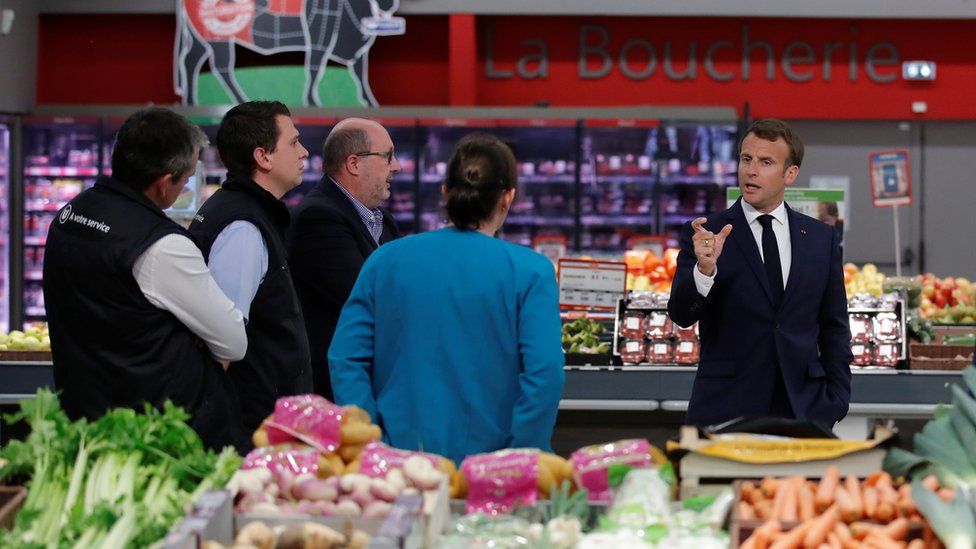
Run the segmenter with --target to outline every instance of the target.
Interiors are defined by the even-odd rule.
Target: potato
[[[466,498],[468,493],[468,483],[467,479],[461,470],[457,470],[451,479],[451,488],[452,494],[457,494],[451,497]]]
[[[337,451],[338,455],[342,458],[343,462],[348,464],[356,460],[362,454],[365,444],[351,444],[353,445],[342,444]]]
[[[341,424],[340,441],[342,446],[351,445],[364,445],[369,442],[375,440],[379,440],[383,434],[378,426],[367,423],[355,422]]]
[[[354,405],[351,405],[343,407],[343,417],[342,424],[357,423],[371,424],[371,419],[368,413],[360,407]]]
[[[345,468],[344,474],[355,473],[359,473],[361,466],[361,459],[357,455],[357,458],[348,463]]]
[[[255,447],[264,447],[270,445],[269,441],[268,434],[263,424],[253,433],[252,440]]]
[[[549,498],[552,490],[558,489],[558,485],[557,480],[553,473],[545,462],[540,459],[538,466],[538,474],[537,487],[540,497],[545,498]]]
[[[345,465],[340,456],[334,453],[323,453],[319,455],[318,463],[319,468],[317,476],[324,479],[337,475],[341,475],[345,473]]]

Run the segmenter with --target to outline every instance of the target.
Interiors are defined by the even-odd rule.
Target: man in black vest
[[[378,122],[357,118],[347,118],[333,128],[323,145],[323,167],[326,175],[293,211],[294,222],[289,229],[288,244],[296,284],[301,301],[312,355],[312,368],[316,393],[333,399],[327,356],[341,311],[367,257],[380,245],[401,236],[392,215],[379,206],[390,197],[390,182],[400,168],[389,133]]]
[[[219,154],[228,172],[228,179],[198,212],[189,229],[197,239],[217,283],[247,318],[248,352],[242,360],[231,365],[230,375],[238,391],[245,430],[254,431],[271,412],[278,397],[312,392],[309,350],[302,314],[289,269],[283,234],[289,223],[289,212],[279,198],[300,183],[304,159],[308,156],[286,106],[277,101],[256,101],[241,104],[228,111],[219,127],[216,139]]]
[[[61,209],[49,230],[45,249],[44,290],[53,353],[55,386],[61,393],[61,404],[70,417],[95,419],[112,407],[142,408],[144,402],[160,408],[168,398],[191,414],[190,424],[209,448],[238,445],[248,440],[239,421],[233,387],[225,370],[227,363],[244,357],[247,346],[243,317],[215,283],[190,235],[161,211],[173,204],[196,168],[200,150],[208,142],[201,130],[187,119],[166,109],[149,108],[129,116],[119,131],[112,157],[113,177],[103,177]]]

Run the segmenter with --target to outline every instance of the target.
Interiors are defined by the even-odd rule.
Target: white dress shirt
[[[234,362],[240,360],[246,355],[247,343],[243,315],[217,285],[204,262],[202,254],[189,238],[178,234],[171,234],[160,239],[153,244],[134,262],[133,274],[142,292],[150,303],[159,308],[170,312],[181,322],[204,341],[214,359]]]
[[[774,218],[772,226],[777,241],[783,278],[784,290],[787,284],[791,265],[792,253],[788,216],[784,203],[782,203],[770,213]],[[761,258],[764,262],[762,242],[762,225],[757,219],[764,214],[742,199],[741,204],[747,223],[751,230]],[[700,295],[707,296],[711,289],[718,271],[717,268],[711,277],[704,275],[696,265],[693,270],[696,287]]]

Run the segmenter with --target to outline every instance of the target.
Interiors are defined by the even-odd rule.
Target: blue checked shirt
[[[347,191],[341,184],[330,178],[330,179],[349,200],[354,206],[373,239],[378,245],[383,231],[383,213],[378,209],[370,210],[350,194]]]

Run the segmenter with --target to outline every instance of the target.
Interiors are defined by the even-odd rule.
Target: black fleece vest
[[[234,221],[246,221],[256,226],[261,233],[268,251],[268,269],[251,304],[247,327],[248,349],[243,361],[231,364],[229,372],[238,392],[245,430],[256,430],[264,418],[273,412],[275,402],[279,397],[312,392],[312,383],[309,347],[301,310],[288,265],[283,235],[290,219],[286,206],[248,177],[230,173],[228,180],[201,208],[189,228],[208,260],[213,243],[224,228]]]
[[[92,189],[85,190],[62,209],[50,227],[46,245],[43,285],[53,351],[55,386],[62,392],[61,403],[70,417],[96,418],[114,406],[141,409],[145,401],[159,408],[169,398],[192,416],[189,422],[208,447],[217,448],[246,441],[236,410],[237,404],[229,377],[209,354],[202,341],[172,314],[157,307],[146,300],[133,275],[134,262],[154,243],[168,234],[190,235],[143,195],[114,179],[102,177]]]

